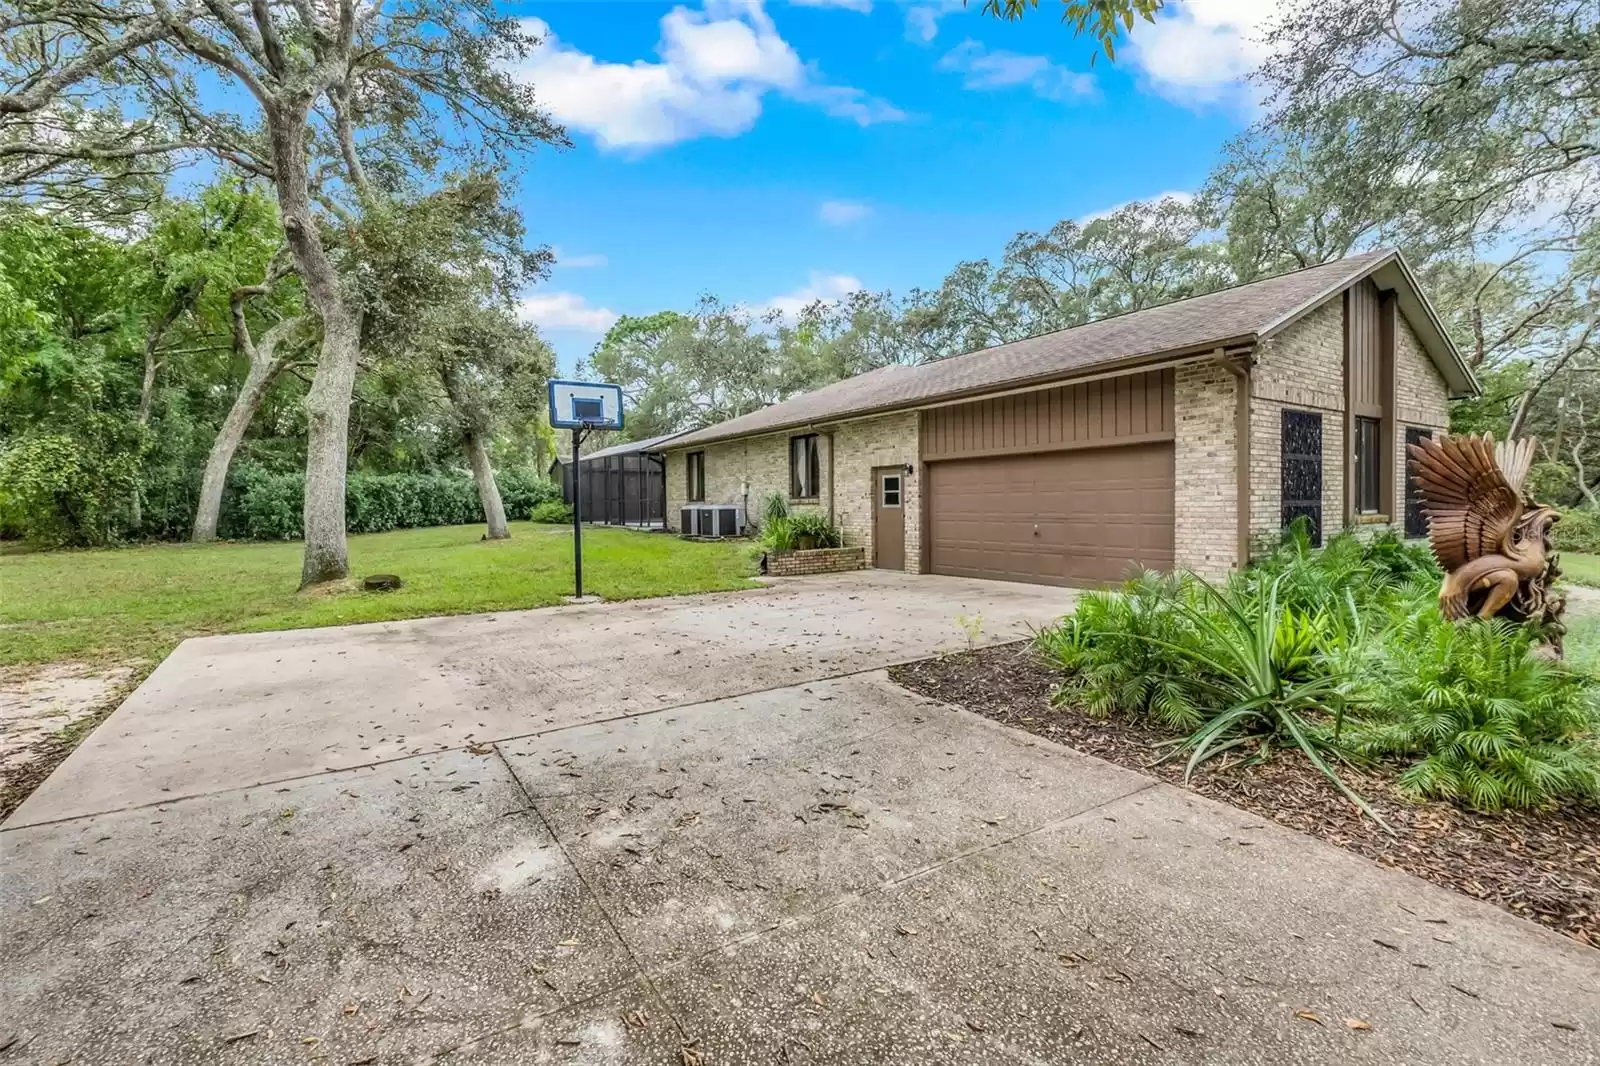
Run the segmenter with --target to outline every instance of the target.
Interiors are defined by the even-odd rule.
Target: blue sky
[[[571,134],[572,149],[530,154],[520,175],[520,200],[532,237],[557,248],[558,263],[550,279],[528,292],[522,311],[556,345],[564,371],[589,349],[616,315],[688,308],[702,291],[756,308],[790,306],[860,288],[932,287],[960,259],[997,255],[1011,234],[1102,211],[1128,200],[1197,189],[1226,139],[1251,119],[1251,97],[1239,80],[1260,55],[1259,27],[1272,5],[1258,0],[1191,0],[1170,7],[1156,26],[1140,25],[1115,64],[1090,60],[1092,47],[1062,28],[1049,0],[1032,19],[1011,25],[979,17],[980,2],[885,3],[880,0],[810,0],[809,4],[724,0],[681,5],[594,1],[520,4],[514,10],[547,35],[544,44],[519,70]]]

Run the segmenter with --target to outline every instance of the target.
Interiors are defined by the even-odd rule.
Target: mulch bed
[[[1536,921],[1591,947],[1600,947],[1600,809],[1571,807],[1528,813],[1479,814],[1444,802],[1413,802],[1397,794],[1394,768],[1341,769],[1341,776],[1396,830],[1391,837],[1342,797],[1313,765],[1296,750],[1278,750],[1269,762],[1249,768],[1216,760],[1184,786],[1182,759],[1151,766],[1167,750],[1155,746],[1173,735],[1147,721],[1120,714],[1098,719],[1072,709],[1052,707],[1049,696],[1059,676],[1025,642],[980,649],[891,668],[890,677],[909,689],[1244,809],[1398,869]]]

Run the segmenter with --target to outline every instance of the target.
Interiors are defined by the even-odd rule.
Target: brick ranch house
[[[688,502],[739,504],[758,517],[762,499],[774,492],[827,513],[874,567],[1070,586],[1117,581],[1137,565],[1158,570],[1184,568],[1214,578],[1248,560],[1252,547],[1303,515],[1317,534],[1350,526],[1393,526],[1422,535],[1405,467],[1405,443],[1447,428],[1449,399],[1477,394],[1478,386],[1399,253],[1379,250],[1268,279],[922,365],[883,367],[665,443],[669,526]]]

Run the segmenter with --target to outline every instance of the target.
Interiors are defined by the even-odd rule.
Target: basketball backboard
[[[555,428],[617,430],[623,428],[622,394],[620,386],[614,384],[551,380],[548,384],[548,405],[550,422]]]

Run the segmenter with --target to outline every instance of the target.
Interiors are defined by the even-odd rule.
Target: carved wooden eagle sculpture
[[[1548,534],[1559,513],[1524,497],[1523,486],[1534,456],[1534,439],[1496,443],[1491,435],[1425,439],[1410,446],[1414,476],[1428,519],[1428,533],[1433,552],[1446,573],[1440,592],[1440,609],[1448,619],[1489,618],[1503,613],[1520,621],[1548,614],[1547,587],[1554,570]],[[1560,601],[1552,601],[1559,616]]]

